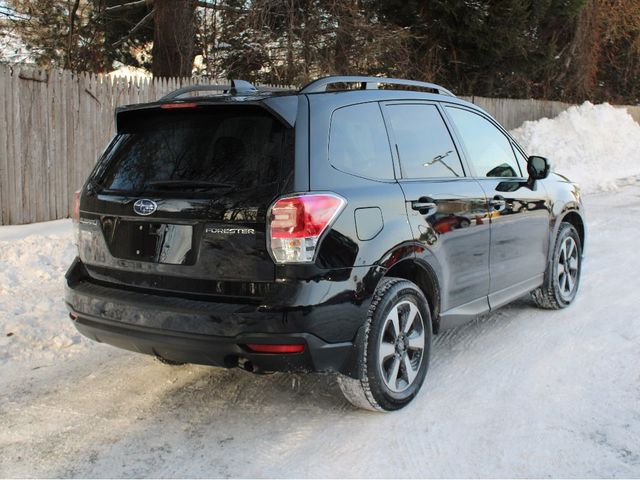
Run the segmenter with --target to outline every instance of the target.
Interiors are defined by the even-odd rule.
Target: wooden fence
[[[73,192],[81,186],[94,165],[97,158],[114,134],[114,108],[123,105],[156,100],[165,94],[182,86],[199,83],[200,79],[162,79],[158,80],[113,78],[108,76],[88,74],[75,75],[68,71],[54,70],[45,71],[14,68],[0,64],[0,224],[21,224],[65,218],[71,214]],[[208,79],[208,83],[227,83]]]
[[[21,224],[65,218],[70,215],[73,192],[81,186],[102,150],[114,133],[113,111],[116,106],[155,100],[170,91],[185,85],[199,83],[200,79],[172,79],[168,80],[114,79],[107,76],[87,74],[76,75],[66,71],[55,70],[41,71],[0,65],[0,224]],[[563,103],[533,100],[514,100],[473,97],[468,99],[478,104],[492,114],[507,128],[518,127],[523,121],[554,116],[571,105]],[[628,110],[640,121],[640,106]],[[227,83],[208,79],[208,83]]]

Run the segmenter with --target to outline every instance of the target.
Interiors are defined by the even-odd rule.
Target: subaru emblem
[[[133,208],[136,214],[145,216],[153,214],[157,210],[157,205],[154,201],[147,199],[138,199],[134,204]]]

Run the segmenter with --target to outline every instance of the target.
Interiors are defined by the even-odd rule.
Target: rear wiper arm
[[[172,189],[173,188],[230,188],[236,186],[228,183],[216,182],[200,181],[178,180],[163,180],[161,181],[156,181],[148,182],[147,185],[151,187],[164,188]]]

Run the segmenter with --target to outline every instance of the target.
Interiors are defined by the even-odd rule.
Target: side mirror
[[[545,157],[537,156],[530,156],[527,161],[527,169],[529,177],[529,180],[531,183],[536,180],[541,180],[547,178],[550,172],[550,162]]]

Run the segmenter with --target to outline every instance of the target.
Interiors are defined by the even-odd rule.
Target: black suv
[[[157,357],[168,363],[196,363],[258,371],[335,372],[345,396],[358,407],[388,411],[404,407],[418,393],[427,372],[433,335],[531,292],[538,306],[559,309],[571,304],[578,290],[585,231],[579,188],[564,177],[549,173],[549,163],[543,157],[530,157],[489,114],[432,83],[370,77],[328,77],[313,82],[299,91],[262,91],[240,80],[230,86],[199,86],[183,88],[153,103],[122,107],[116,111],[117,133],[76,199],[75,218],[79,254],[66,274],[66,301],[77,329],[91,339]],[[203,92],[227,88],[213,95]]]

